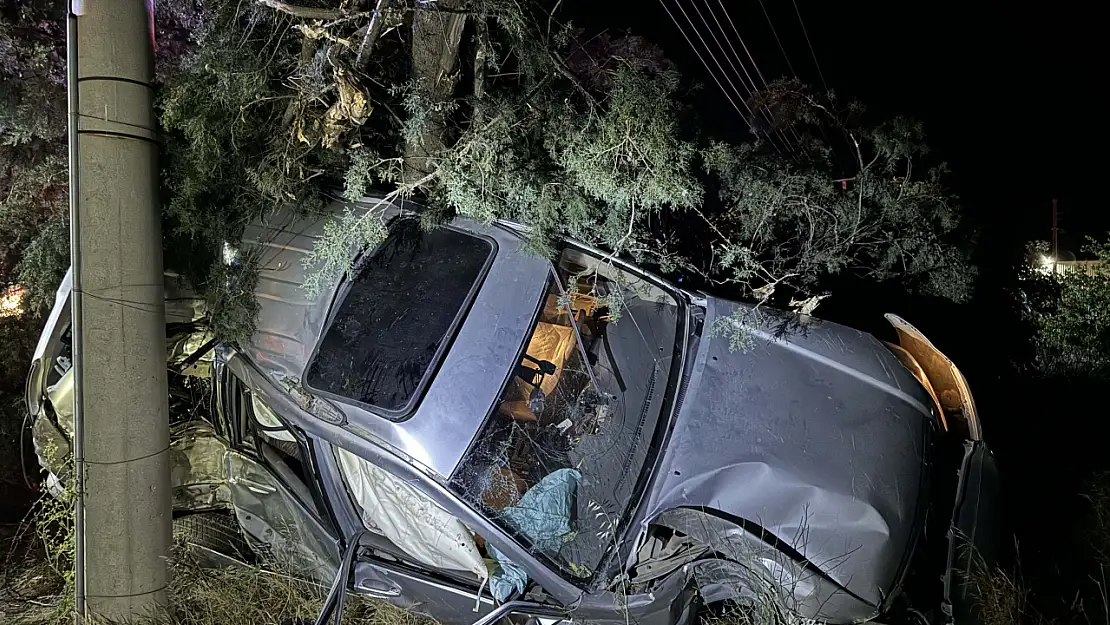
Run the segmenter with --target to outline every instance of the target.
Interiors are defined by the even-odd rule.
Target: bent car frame
[[[304,288],[305,260],[329,217],[276,217],[248,229],[238,256],[260,262],[258,330],[247,344],[216,344],[193,300],[168,309],[168,362],[184,389],[195,383],[212,390],[204,409],[175,409],[174,506],[180,519],[229,510],[253,557],[281,559],[300,576],[326,581],[335,576],[351,537],[358,537],[349,589],[452,623],[577,621],[674,625],[693,623],[704,604],[772,602],[802,616],[832,623],[862,623],[910,606],[932,623],[948,622],[970,608],[966,580],[974,563],[996,550],[998,477],[967,382],[957,368],[908,322],[889,314],[897,340],[888,343],[838,324],[809,320],[800,331],[776,338],[775,319],[742,304],[686,290],[611,254],[568,240],[548,259],[526,250],[528,229],[512,223],[479,224],[462,219],[427,232],[397,206],[369,198],[348,207],[389,224],[385,241],[352,257],[352,268],[338,283],[311,296]],[[67,284],[63,284],[32,363],[27,394],[39,455],[49,445],[67,449],[71,414]]]

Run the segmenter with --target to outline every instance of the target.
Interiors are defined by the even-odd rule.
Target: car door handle
[[[396,584],[382,580],[368,579],[364,579],[355,584],[355,588],[358,592],[377,598],[386,599],[400,596],[401,592],[401,588]]]

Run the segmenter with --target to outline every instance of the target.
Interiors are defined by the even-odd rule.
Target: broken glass
[[[613,546],[650,453],[651,442],[660,419],[677,336],[678,304],[670,294],[607,260],[569,247],[561,253],[523,349],[498,401],[451,481],[452,488],[484,511],[488,516],[568,578],[580,582],[591,579],[606,552]],[[547,477],[569,469],[580,473],[565,526],[570,530],[554,541],[547,531],[541,536],[522,526],[520,506],[528,503],[527,493]],[[546,527],[561,527],[561,519],[547,520]]]

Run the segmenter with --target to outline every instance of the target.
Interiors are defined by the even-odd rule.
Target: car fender
[[[706,604],[724,601],[773,601],[777,605],[806,617],[833,622],[827,615],[852,613],[878,616],[878,609],[850,593],[822,574],[819,569],[782,549],[771,536],[755,524],[729,518],[723,513],[709,509],[676,508],[665,511],[653,520],[652,524],[664,526],[709,546],[709,554],[685,566],[682,573],[690,575]]]

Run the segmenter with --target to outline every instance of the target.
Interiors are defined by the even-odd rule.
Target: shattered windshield
[[[649,457],[651,443],[661,412],[675,348],[679,305],[669,293],[604,260],[571,248],[562,252],[522,354],[498,402],[451,480],[452,488],[485,511],[487,515],[533,550],[555,563],[568,579],[589,580],[616,538],[618,527],[630,505],[636,483]]]

